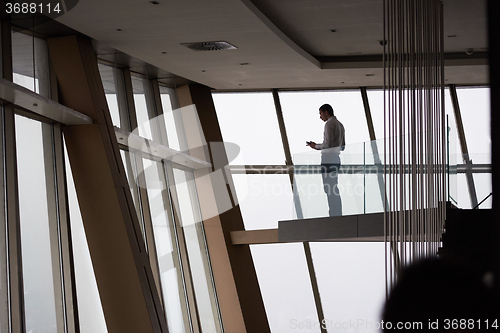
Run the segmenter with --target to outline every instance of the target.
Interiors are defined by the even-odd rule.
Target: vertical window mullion
[[[125,81],[125,74],[123,70],[116,67],[114,67],[113,73],[115,81],[115,85],[117,96],[118,107],[120,119],[120,128],[124,129],[131,132],[131,121],[130,119],[131,115],[129,112],[129,105],[130,101],[127,95],[127,85]]]
[[[158,85],[157,80],[152,80],[145,78],[147,79],[142,79],[143,83],[145,97],[149,124],[151,128],[153,142],[154,141],[161,144],[167,145],[166,138],[166,132],[162,128],[158,116],[162,114],[161,108],[161,104],[159,101],[159,89]]]
[[[169,145],[165,123],[164,118],[165,117],[162,103],[160,95],[160,89],[159,84],[157,79],[153,79],[155,80],[151,80],[152,95],[152,99],[154,100],[155,109],[156,113],[155,125],[159,133],[158,132],[157,142],[162,144],[168,147]]]
[[[122,119],[122,127],[123,129],[131,132],[137,129],[138,125],[137,114],[135,105],[133,89],[132,84],[132,79],[131,72],[129,68],[125,68],[122,72],[123,76],[123,80],[124,86],[123,86],[125,94],[124,97],[126,101],[128,117],[128,121],[124,124]]]
[[[67,187],[64,160],[64,152],[61,125],[59,124],[52,125],[53,145],[54,162],[55,198],[58,220],[62,281],[64,309],[65,313],[67,332],[70,333],[78,332],[78,311],[76,295],[76,284],[73,260],[73,250],[72,246],[69,213],[69,204],[67,196]]]
[[[8,312],[9,319],[7,332],[20,333],[25,331],[24,306],[24,292],[23,288],[20,231],[19,204],[18,195],[16,149],[14,108],[11,104],[3,107],[3,125],[5,164],[4,177],[6,212],[5,216],[6,220],[7,256],[7,268]]]

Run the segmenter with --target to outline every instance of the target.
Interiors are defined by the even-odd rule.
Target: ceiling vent
[[[215,51],[222,50],[237,49],[237,47],[231,44],[224,41],[212,41],[208,42],[186,43],[181,43],[181,45],[183,45],[195,51]]]

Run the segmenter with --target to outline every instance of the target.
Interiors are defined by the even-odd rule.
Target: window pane
[[[69,161],[66,153],[66,170],[68,189],[68,198],[71,228],[71,236],[74,262],[78,308],[78,314],[80,329],[80,333],[107,333],[107,329],[101,302],[88,245],[81,215]]]
[[[296,332],[319,333],[320,327],[306,261],[302,244],[291,243],[289,244],[251,245],[250,247],[270,327],[272,333],[283,333]]]
[[[173,111],[178,109],[177,105],[175,92],[173,89],[162,86],[160,86],[160,96],[163,110],[164,120],[166,128],[168,143],[168,147],[181,151],[181,142],[185,142],[184,136],[182,135],[182,131],[180,128],[180,124],[178,125],[180,115],[177,113],[180,111]]]
[[[383,90],[367,90],[367,94],[370,107],[370,110],[374,127],[375,135],[377,140],[384,139],[384,97]]]
[[[42,96],[50,98],[49,79],[49,68],[46,41],[23,33],[12,31],[12,42],[13,82],[42,95]]]
[[[337,91],[281,92],[279,94],[284,116],[287,134],[292,155],[311,151],[311,148],[306,146],[306,141],[313,141],[320,144],[323,140],[324,123],[319,117],[319,107],[324,104],[330,104],[333,108],[334,114],[340,122],[344,125],[346,144],[349,145],[369,141],[369,137],[364,109],[360,91]]]
[[[467,147],[470,154],[484,153],[489,154],[491,150],[490,119],[490,88],[462,88],[457,90],[457,94],[464,127],[465,135],[467,142]]]
[[[42,126],[40,122],[16,115],[16,132],[18,176],[21,241],[24,297],[26,332],[61,332],[63,328],[58,326],[58,315],[62,315],[62,307],[61,282],[58,256],[51,256],[59,251],[57,236],[57,221],[56,216],[49,216],[48,200],[55,198],[46,192],[55,189],[55,184],[46,183],[46,172],[53,172],[50,168],[46,169],[46,163],[44,159],[51,165],[52,156],[51,151],[44,151],[43,146]]]
[[[224,141],[234,143],[240,147],[240,153],[237,158],[230,156],[230,164],[242,165],[277,164],[281,165],[285,164],[285,159],[282,142],[272,95],[269,91],[265,93],[220,93],[212,94],[216,109],[219,123]]]
[[[108,106],[111,116],[113,125],[119,127],[120,127],[120,115],[118,102],[118,98],[116,77],[116,73],[117,69],[109,66],[104,65],[99,63],[98,66]]]
[[[132,85],[134,97],[135,107],[137,119],[138,129],[138,134],[143,137],[148,139],[153,140],[152,130],[148,110],[148,103],[146,99],[146,91],[148,88],[148,81],[144,79],[138,77],[132,76]]]
[[[492,173],[485,173],[483,174],[475,174],[473,175],[476,192],[477,196],[478,204],[486,198],[490,197],[484,201],[478,208],[483,209],[492,209],[492,197],[493,196],[488,196],[492,193]]]
[[[372,181],[367,182],[363,170],[364,162],[373,164],[372,144],[358,143],[356,144],[348,144],[338,157],[341,166],[337,171],[335,166],[328,170],[324,167],[318,168],[322,159],[322,152],[315,150],[293,156],[295,165],[294,174],[295,191],[300,203],[302,218],[310,218],[359,214],[363,214],[366,208],[365,201],[373,199],[365,195],[378,194],[372,190],[376,184]]]
[[[469,154],[468,158],[475,164],[491,164],[490,105],[490,88],[457,88],[457,94],[465,135],[466,142]],[[454,198],[457,202],[457,206],[461,208],[473,208],[471,202],[465,174],[458,174],[454,182],[456,187],[456,194]],[[473,177],[478,203],[491,193],[491,174],[474,174]],[[454,134],[455,138],[456,155],[455,162],[462,165],[464,161],[457,134]],[[456,128],[454,115],[449,117],[453,132],[457,133]],[[481,204],[480,208],[489,208],[491,204],[491,196],[487,201]]]
[[[293,198],[289,176],[280,174],[276,175],[272,174],[265,175],[245,174],[236,174],[232,175],[246,231],[247,230],[278,228],[278,221],[283,220],[290,220],[294,218],[294,213]]]
[[[380,331],[376,326],[380,321],[380,316],[385,300],[385,247],[383,242],[373,243],[363,242],[343,243],[325,242],[323,243],[310,243],[311,250],[326,322],[325,326],[329,332],[339,330],[339,324],[355,322],[359,332],[376,332]]]
[[[175,186],[177,194],[182,228],[185,238],[191,272],[202,330],[204,332],[212,333],[221,332],[220,325],[218,318],[218,311],[215,299],[215,293],[209,264],[204,232],[202,223],[199,214],[199,209],[197,205],[196,190],[192,172],[188,172],[183,170],[174,169]]]
[[[466,209],[471,209],[472,207],[469,192],[467,183],[467,179],[465,173],[457,173],[455,179],[456,177],[456,187],[457,191],[456,193],[456,197],[453,197],[454,201],[456,201],[455,205],[459,208]]]
[[[189,332],[189,326],[183,281],[178,251],[176,243],[174,228],[171,217],[168,212],[166,205],[170,204],[167,191],[167,183],[162,164],[148,159],[143,159],[144,165],[149,207],[151,213],[157,258],[160,272],[161,284],[163,292],[163,298],[167,321],[170,332]]]

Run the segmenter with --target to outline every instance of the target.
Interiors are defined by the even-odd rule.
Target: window
[[[52,145],[50,132],[44,131],[42,127],[51,127],[47,124],[16,115],[16,130],[18,177],[22,263],[26,331],[64,332],[63,323],[59,318],[63,318],[61,274],[59,258],[58,223],[56,212],[52,209],[55,205],[55,183],[50,181],[54,179],[52,164],[53,166]],[[44,144],[48,145],[49,149],[44,149]]]
[[[272,164],[285,165],[285,157],[275,110],[273,98],[270,92],[264,93],[218,93],[212,95],[217,112],[220,127],[224,141],[236,144],[240,147],[240,152],[238,156],[228,156],[230,164],[243,165],[267,165]]]
[[[175,207],[179,213],[180,220],[186,244],[191,274],[202,331],[212,333],[221,332],[218,309],[209,260],[205,239],[204,231],[197,200],[193,173],[189,171],[174,168],[173,172],[178,205]]]
[[[122,71],[116,67],[112,67],[99,63],[98,66],[105,94],[113,125],[120,128],[129,129],[130,126],[128,122],[128,110],[126,104],[126,100],[124,88],[123,75]]]
[[[357,329],[364,332],[377,332],[376,323],[380,321],[380,316],[385,300],[385,244],[381,242],[355,242],[349,243],[326,242],[322,243],[311,243],[311,249],[322,303],[328,331],[335,331],[335,326],[345,322],[356,321]]]
[[[350,91],[320,91],[280,92],[279,95],[285,121],[286,129],[292,155],[296,155],[302,153],[312,151],[306,145],[305,141],[313,141],[320,144],[323,140],[324,123],[319,117],[319,107],[324,104],[330,104],[334,110],[334,114],[340,122],[344,125],[345,133],[346,145],[351,145],[369,141],[369,137],[361,94],[357,89]]]
[[[154,108],[152,102],[150,98],[150,91],[149,80],[135,76],[132,76],[132,84],[138,128],[137,130],[139,135],[150,140],[154,140],[153,135],[153,129],[150,120],[155,117],[155,113]],[[134,131],[137,129],[131,129]]]
[[[154,234],[154,241],[155,245],[163,298],[163,304],[165,309],[169,331],[174,332],[189,332],[189,324],[182,271],[179,253],[178,251],[176,233],[170,207],[166,207],[170,204],[167,181],[162,163],[143,158],[144,168],[144,174],[146,183],[149,207],[151,215],[151,221]]]
[[[288,244],[254,245],[250,247],[270,327],[272,333],[303,332],[317,333],[321,332],[306,261],[302,244],[296,243]]]
[[[12,31],[12,44],[13,82],[41,95],[48,98],[50,97],[50,87],[49,74],[48,57],[46,41],[20,32]]]
[[[160,85],[159,87],[160,93],[160,97],[162,105],[163,113],[163,119],[165,123],[168,142],[168,147],[181,151],[187,150],[186,145],[186,141],[183,130],[182,122],[182,118],[178,107],[177,98],[174,90],[170,88]]]
[[[290,220],[294,218],[293,194],[288,174],[236,174],[232,176],[245,227],[245,230],[267,229],[277,228],[279,220]]]

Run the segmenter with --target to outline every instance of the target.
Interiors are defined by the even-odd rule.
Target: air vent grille
[[[212,41],[208,42],[186,43],[181,43],[181,45],[183,45],[195,51],[215,51],[222,50],[237,49],[237,47],[227,42],[223,41]]]

